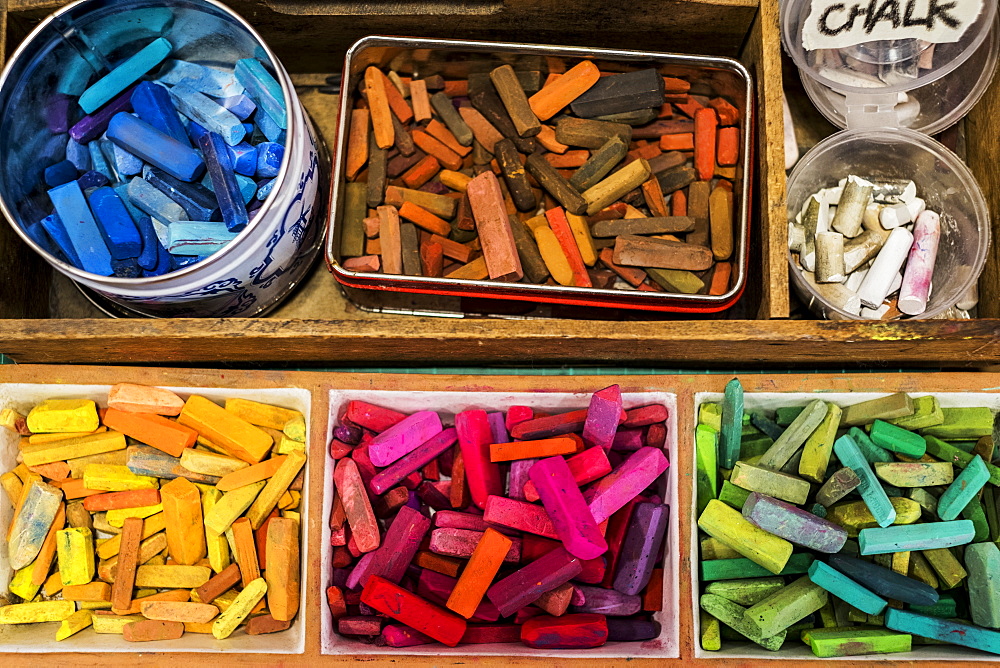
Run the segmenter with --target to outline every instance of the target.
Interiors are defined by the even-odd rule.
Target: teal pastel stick
[[[967,519],[933,523],[905,525],[899,525],[883,528],[867,528],[860,531],[858,540],[861,555],[869,555],[918,550],[925,550],[950,547],[970,543],[976,534],[973,523]]]
[[[164,60],[170,53],[172,49],[171,43],[163,38],[157,38],[133,56],[121,64],[99,80],[87,88],[79,99],[80,107],[89,115],[101,107],[134,83]]]
[[[1000,632],[944,619],[926,616],[899,609],[889,608],[886,613],[884,621],[887,628],[901,632],[963,646],[995,654],[1000,654]]]
[[[744,397],[743,389],[739,380],[734,378],[726,384],[722,408],[722,430],[719,445],[719,464],[726,469],[732,469],[739,458],[741,449]]]
[[[872,464],[879,462],[885,462],[887,463],[895,461],[893,455],[888,451],[874,444],[866,433],[861,429],[857,427],[852,427],[847,433],[851,437],[868,462]]]
[[[843,601],[868,614],[873,615],[881,614],[888,604],[886,600],[872,592],[823,562],[814,561],[807,572],[811,581]]]
[[[245,87],[247,95],[282,129],[287,129],[287,115],[284,103],[284,96],[280,85],[261,63],[254,59],[249,58],[236,61],[235,74],[237,81]]]
[[[870,464],[850,435],[844,435],[834,442],[834,452],[843,465],[849,467],[856,473],[861,481],[857,489],[865,503],[880,527],[886,527],[892,524],[896,518],[896,512],[882,486],[875,476]]]
[[[876,418],[871,427],[870,438],[875,445],[890,451],[900,453],[913,458],[921,458],[926,452],[926,443],[921,435]]]
[[[990,479],[990,473],[981,456],[976,455],[955,479],[938,500],[938,515],[943,520],[954,520]]]

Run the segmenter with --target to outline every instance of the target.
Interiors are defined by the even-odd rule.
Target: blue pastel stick
[[[47,191],[49,197],[63,223],[80,261],[80,268],[91,273],[108,276],[113,273],[111,266],[111,255],[105,243],[80,187],[75,180]]]
[[[80,259],[74,248],[71,240],[58,214],[54,213],[40,220],[40,225],[45,232],[59,248],[62,254],[69,263],[77,267],[81,266]]]
[[[168,91],[165,87],[148,81],[143,81],[134,89],[132,96],[132,107],[140,119],[186,146],[192,146],[191,142],[175,107]]]
[[[847,603],[870,615],[876,615],[881,614],[888,604],[886,600],[857,583],[845,575],[822,562],[817,560],[809,567],[808,574],[811,581]]]
[[[193,146],[197,146],[202,137],[207,135],[208,131],[199,124],[193,121],[188,121],[185,126],[188,135],[191,141]]]
[[[269,115],[262,113],[258,113],[255,118],[257,128],[263,134],[267,141],[280,143],[282,144],[286,143],[286,130],[282,129]]]
[[[172,254],[206,256],[218,252],[239,235],[229,232],[225,224],[220,223],[189,221],[180,221],[170,225],[168,229],[168,239],[167,248]]]
[[[110,183],[109,179],[102,173],[97,171],[92,170],[85,173],[77,180],[82,190],[86,191],[90,189],[106,185]]]
[[[213,189],[219,202],[222,218],[230,232],[238,232],[245,228],[249,221],[244,201],[232,167],[232,163],[225,141],[215,132],[201,138],[199,142],[213,185]]]
[[[135,177],[129,183],[127,189],[128,198],[134,206],[146,214],[167,225],[178,220],[185,220],[187,216],[183,208],[154,186],[140,177]]]
[[[137,261],[139,266],[145,270],[152,270],[156,268],[160,250],[162,246],[157,236],[150,217],[145,215],[136,220],[142,241],[142,250]]]
[[[112,120],[108,128],[107,135],[113,141],[146,162],[162,169],[176,178],[185,181],[193,181],[201,176],[205,168],[205,164],[201,157],[192,149],[130,114],[120,112]]]
[[[96,144],[104,158],[108,169],[111,175],[110,181],[114,184],[121,183],[124,179],[118,170],[115,158],[114,149],[114,143],[108,139],[101,139],[91,142],[92,145]]]
[[[886,611],[884,622],[887,628],[901,632],[963,646],[1000,655],[1000,632],[944,619],[922,615],[899,609],[890,608]]]
[[[66,159],[73,163],[79,172],[88,172],[91,168],[90,152],[87,145],[82,144],[69,137],[66,147]]]
[[[174,271],[173,262],[171,254],[160,244],[157,249],[157,262],[154,268],[150,270],[144,270],[144,276],[158,276]]]
[[[886,527],[892,524],[896,518],[896,512],[882,486],[875,476],[869,463],[850,435],[844,435],[834,442],[834,451],[841,463],[850,468],[856,473],[861,481],[857,490],[880,527]]]
[[[259,61],[252,59],[242,59],[237,61],[235,69],[236,79],[246,88],[246,93],[275,123],[281,129],[287,129],[287,116],[284,101],[284,96],[281,86]]]
[[[171,88],[169,92],[177,110],[192,121],[197,123],[206,130],[218,134],[232,147],[244,139],[246,133],[241,121],[232,113],[207,96],[183,84],[179,84]]]
[[[976,455],[953,481],[939,498],[937,509],[939,517],[943,520],[954,520],[990,479],[990,473],[980,455]]]
[[[258,160],[258,148],[245,141],[233,146],[228,146],[229,150],[234,167],[234,171],[238,174],[249,176],[254,176],[257,170]]]
[[[222,106],[229,110],[242,121],[246,121],[254,112],[257,108],[252,99],[244,94],[240,94],[227,97],[220,101]]]
[[[178,255],[171,254],[171,260],[172,270],[176,271],[177,270],[200,262],[206,256],[200,256]]]
[[[93,191],[88,198],[89,203],[103,237],[113,259],[118,260],[138,257],[142,248],[142,240],[138,230],[129,212],[115,191],[109,187],[102,187]]]
[[[869,528],[860,530],[858,539],[861,555],[869,555],[918,550],[925,550],[952,547],[969,543],[975,538],[975,528],[972,520],[955,520],[923,524],[899,525],[882,528]]]
[[[143,177],[152,185],[182,207],[188,216],[188,220],[197,221],[206,221],[219,220],[220,214],[218,201],[214,193],[198,183],[188,183],[175,179],[161,170],[154,168],[149,168]]]
[[[70,160],[64,160],[48,167],[44,171],[44,180],[49,189],[77,179],[77,168]]]
[[[257,153],[256,176],[267,178],[276,177],[280,170],[285,150],[283,145],[272,142],[264,142],[256,146]]]
[[[250,144],[256,145],[266,140],[262,133],[259,132],[253,123],[247,122],[243,123],[244,128],[251,137]]]
[[[142,271],[138,265],[135,257],[120,259],[112,259],[112,265],[114,276],[121,278],[138,278],[142,275]]]
[[[182,60],[168,60],[156,75],[156,80],[169,85],[185,85],[199,92],[214,97],[223,98],[243,94],[244,86],[239,83],[232,72],[221,70]]]
[[[237,184],[240,190],[244,204],[249,207],[254,200],[258,190],[258,185],[252,178],[237,173],[235,176]],[[214,193],[214,187],[210,175],[206,174],[200,184]]]
[[[111,141],[110,146],[113,158],[114,166],[120,177],[134,176],[142,172],[143,163],[142,160]]]
[[[273,189],[276,179],[269,179],[260,183],[256,194],[256,198],[261,201],[265,201]]]
[[[115,174],[111,168],[104,154],[101,149],[99,140],[89,142],[88,147],[91,159],[92,171],[96,171],[105,177],[109,182],[113,182],[117,180]]]
[[[64,261],[67,259],[62,250],[52,239],[42,224],[42,220],[24,226],[24,232],[44,250],[50,254]]]
[[[89,115],[114,98],[159,64],[170,54],[172,47],[169,41],[161,37],[154,40],[133,56],[113,69],[109,73],[87,88],[78,101],[81,108]]]

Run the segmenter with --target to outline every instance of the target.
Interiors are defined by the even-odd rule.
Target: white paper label
[[[878,40],[918,39],[934,43],[956,43],[977,19],[983,10],[985,0],[858,0],[812,0],[810,14],[803,28],[803,47],[807,50],[842,48]]]

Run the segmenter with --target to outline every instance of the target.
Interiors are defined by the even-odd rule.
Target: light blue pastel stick
[[[236,115],[242,122],[251,116],[256,109],[254,101],[244,94],[240,94],[231,96],[221,100],[221,105]]]
[[[73,247],[80,261],[79,267],[88,272],[109,277],[113,272],[111,265],[111,256],[81,189],[75,180],[47,191],[48,195],[64,225]]]
[[[954,480],[939,498],[937,508],[939,517],[943,520],[954,520],[990,479],[990,473],[981,456],[976,455]]]
[[[106,75],[90,86],[79,98],[79,104],[86,114],[91,114],[134,83],[164,60],[171,52],[172,46],[169,41],[161,37],[154,40],[133,56],[113,69]]]
[[[205,170],[205,164],[201,156],[192,148],[183,144],[141,120],[127,113],[118,113],[112,118],[107,131],[108,138],[140,158],[144,161],[162,169],[176,178],[189,182],[201,177]]]
[[[69,137],[66,147],[66,159],[73,163],[81,173],[89,171],[91,167],[90,151],[88,146],[80,143]]]
[[[90,158],[92,167],[92,171],[96,171],[106,177],[109,181],[113,183],[117,181],[116,175],[110,166],[100,147],[100,140],[95,140],[88,143]]]
[[[141,173],[143,166],[143,161],[123,148],[111,142],[110,145],[114,160],[115,168],[119,175],[123,177],[136,175]]]
[[[252,201],[258,193],[258,187],[252,178],[239,174],[235,174],[236,181],[245,205]],[[208,174],[200,183],[214,193],[214,187]]]
[[[287,116],[284,104],[284,96],[281,86],[259,61],[252,59],[242,59],[237,61],[235,69],[235,77],[245,88],[247,93],[254,101],[275,123],[280,129],[287,129]]]
[[[725,469],[732,469],[739,458],[741,445],[743,414],[743,389],[738,379],[734,378],[728,382],[725,388],[722,409],[722,428],[719,443],[719,466]]]
[[[41,226],[48,236],[58,247],[66,258],[69,263],[80,268],[81,263],[67,232],[58,214],[53,213],[40,221]]]
[[[182,60],[172,60],[167,61],[157,74],[156,80],[172,86],[179,85],[184,85],[204,94],[219,98],[224,98],[238,95],[243,93],[244,89],[243,85],[237,81],[233,73]]]
[[[886,527],[892,524],[896,518],[896,512],[884,490],[875,476],[869,463],[850,435],[844,435],[834,442],[834,452],[842,464],[852,469],[858,476],[861,481],[857,489],[880,527]]]
[[[265,113],[258,113],[255,117],[257,127],[268,141],[285,144],[287,135],[286,130],[282,129],[270,116]]]
[[[860,530],[858,539],[861,555],[870,555],[953,547],[970,543],[976,535],[973,522],[969,520],[954,520],[950,521],[922,524],[898,525],[882,528],[868,528]]]
[[[178,84],[170,89],[170,95],[177,110],[192,121],[197,123],[206,130],[218,134],[228,145],[233,146],[242,141],[246,134],[241,121],[232,113],[205,95],[184,84]]]
[[[273,189],[276,179],[269,179],[268,181],[262,182],[257,191],[257,199],[263,201],[267,199]]]
[[[995,654],[1000,654],[1000,632],[944,619],[922,615],[900,609],[890,608],[886,612],[884,622],[887,628],[921,637],[934,639]]]
[[[220,222],[179,221],[171,224],[168,229],[168,239],[167,248],[172,254],[204,256],[212,254],[223,248],[239,235],[229,232],[225,224]]]
[[[858,427],[853,427],[847,432],[851,437],[869,463],[885,462],[888,463],[896,460],[889,451],[874,444],[866,432]]]
[[[811,581],[845,602],[866,613],[872,615],[881,614],[888,604],[887,600],[882,598],[835,569],[820,561],[814,561],[807,572]]]
[[[127,189],[127,195],[132,204],[141,211],[167,225],[180,220],[186,220],[188,217],[184,209],[165,194],[140,177],[135,177],[129,183]]]
[[[107,139],[101,139],[90,142],[99,146],[100,150],[104,157],[109,170],[113,176],[110,180],[111,184],[114,185],[125,180],[124,176],[118,171],[114,153],[114,143]]]

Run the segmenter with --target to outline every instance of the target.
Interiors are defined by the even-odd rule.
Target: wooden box
[[[234,0],[229,4],[258,30],[299,84],[300,95],[329,144],[333,145],[338,97],[318,91],[327,75],[341,71],[345,49],[362,35],[383,34],[518,41],[628,48],[640,42],[645,49],[736,56],[749,68],[757,84],[757,161],[750,272],[746,297],[730,313],[709,318],[627,319],[614,323],[615,314],[574,311],[559,319],[440,319],[364,312],[347,302],[324,266],[318,265],[302,288],[269,318],[201,320],[108,320],[67,281],[26,249],[7,225],[0,226],[0,351],[19,362],[143,363],[214,362],[433,364],[487,363],[580,364],[622,363],[697,367],[843,366],[846,360],[868,365],[985,366],[1000,354],[996,321],[886,323],[790,321],[787,265],[781,59],[777,0],[636,0],[625,13],[618,5],[597,0],[502,0],[363,2],[348,0]],[[967,122],[968,156],[996,215],[1000,206],[1000,175],[994,167],[1000,154],[994,120],[1000,108],[1000,84],[995,83]],[[7,0],[0,21],[0,55],[9,54],[39,20],[62,3],[51,0]],[[1000,274],[1000,252],[994,247],[983,282],[981,316],[1000,317],[996,286]]]

